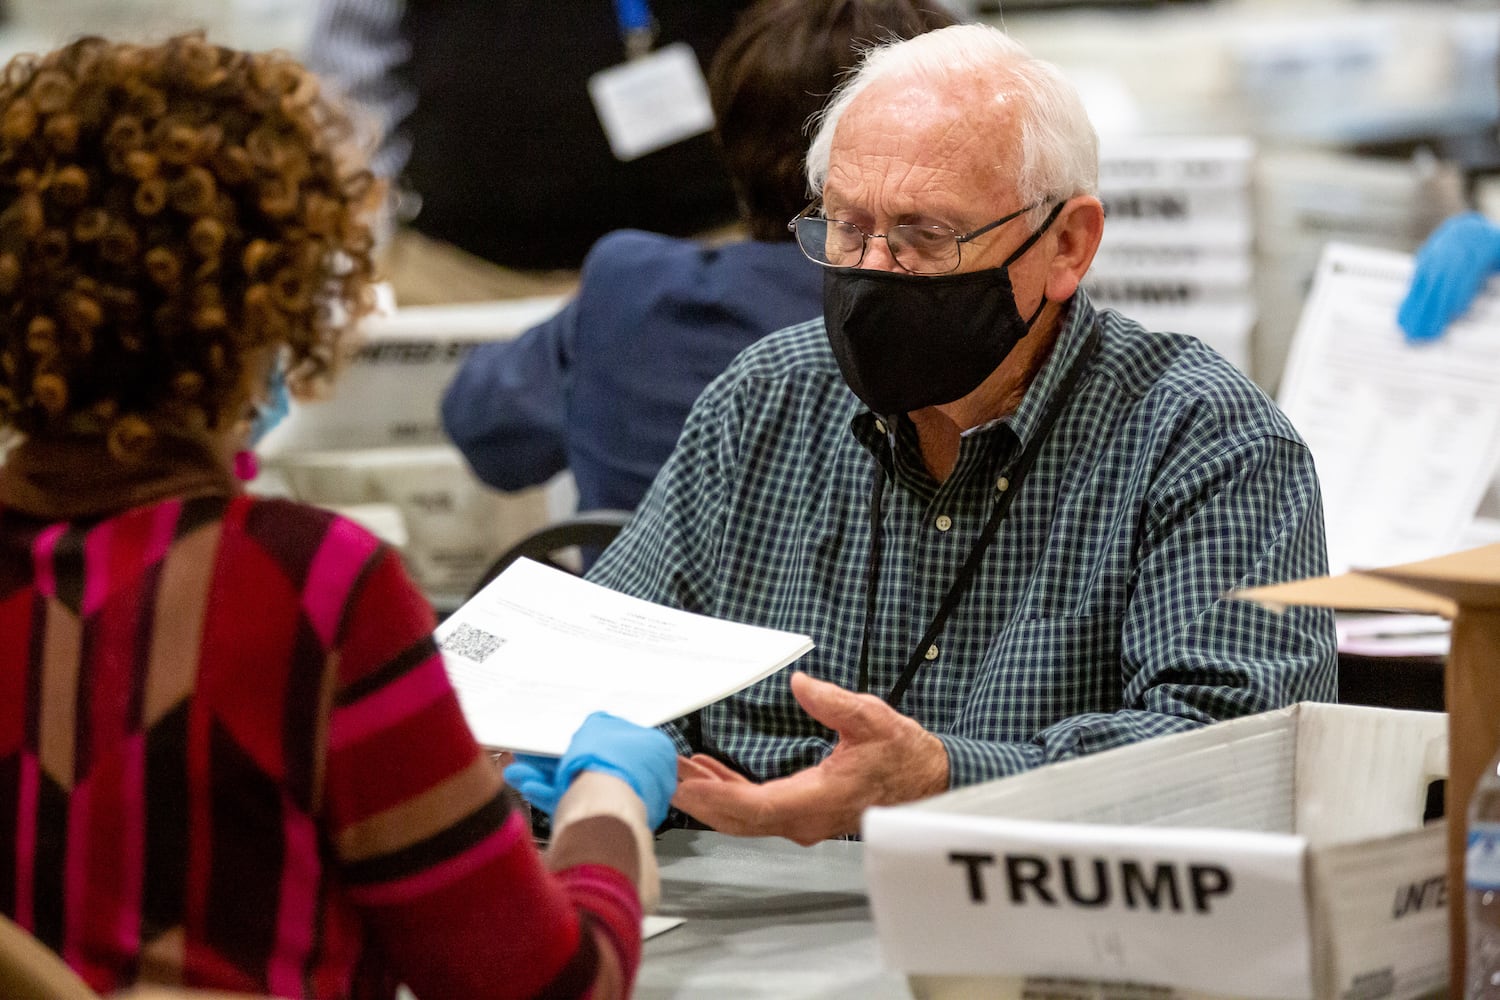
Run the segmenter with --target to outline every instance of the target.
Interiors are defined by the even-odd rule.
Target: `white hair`
[[[820,196],[828,173],[833,135],[844,112],[859,95],[875,82],[903,77],[924,88],[975,76],[994,81],[995,99],[1020,98],[1021,165],[1015,185],[1022,204],[1097,193],[1098,177],[1097,137],[1076,89],[1052,63],[1035,58],[1023,46],[998,29],[982,24],[960,24],[921,34],[907,40],[883,43],[867,50],[855,72],[843,82],[813,122],[815,129],[806,160],[809,187]],[[1051,207],[1043,204],[1028,216],[1032,225],[1039,224]]]

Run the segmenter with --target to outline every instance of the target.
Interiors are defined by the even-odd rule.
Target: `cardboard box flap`
[[[1400,585],[1443,596],[1462,606],[1486,608],[1500,608],[1500,542],[1427,560],[1366,571],[1369,575],[1393,581]]]
[[[1500,715],[1492,710],[1500,701],[1500,670],[1496,658],[1500,628],[1500,542],[1439,557],[1341,576],[1238,591],[1234,596],[1270,605],[1308,604],[1346,609],[1384,608],[1437,613],[1455,621],[1444,673],[1445,702],[1449,713],[1447,801],[1467,804],[1479,775],[1500,745]],[[1456,996],[1462,993],[1467,931],[1463,906],[1450,908],[1450,992]],[[1448,886],[1464,885],[1465,824],[1456,822],[1447,825]]]
[[[1344,610],[1389,610],[1436,614],[1451,619],[1456,615],[1456,606],[1453,600],[1417,587],[1359,572],[1329,577],[1319,577],[1234,591],[1232,596],[1278,609],[1294,606],[1316,606]]]

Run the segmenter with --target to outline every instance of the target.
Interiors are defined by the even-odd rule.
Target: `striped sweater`
[[[349,521],[303,505],[238,496],[202,469],[174,482],[178,495],[62,521],[39,515],[34,471],[50,467],[23,447],[0,474],[0,909],[53,948],[98,991],[149,981],[295,997],[381,996],[405,980],[422,999],[587,995],[602,960],[631,980],[639,954],[639,903],[629,878],[611,866],[584,863],[550,875],[489,761],[467,730],[431,636],[433,617],[392,552]],[[92,498],[96,507],[128,494],[106,483]]]

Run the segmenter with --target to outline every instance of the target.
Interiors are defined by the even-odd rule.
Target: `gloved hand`
[[[552,816],[575,776],[584,771],[598,771],[624,780],[645,803],[648,825],[654,829],[664,820],[677,783],[677,753],[670,739],[657,729],[640,726],[602,711],[591,714],[575,733],[565,754],[559,759],[519,754],[503,775],[532,805]]]
[[[525,754],[515,754],[512,762],[503,771],[505,781],[522,795],[532,806],[545,812],[549,817],[555,814],[558,803],[567,786],[557,787],[557,773],[561,759]]]
[[[1439,337],[1451,321],[1466,311],[1489,276],[1500,269],[1500,227],[1481,214],[1471,212],[1450,217],[1432,233],[1417,253],[1412,283],[1398,311],[1397,320],[1410,342],[1430,341]]]

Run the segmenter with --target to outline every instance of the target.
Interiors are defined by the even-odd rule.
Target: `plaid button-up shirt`
[[[1335,695],[1335,640],[1330,612],[1298,608],[1279,614],[1225,596],[1231,589],[1326,573],[1322,508],[1311,455],[1283,414],[1242,374],[1194,338],[1152,333],[1110,310],[1095,310],[1081,291],[1066,312],[1055,348],[1014,414],[964,435],[953,474],[939,483],[924,468],[914,428],[904,416],[889,428],[854,397],[840,377],[820,319],[778,332],[750,347],[698,399],[674,452],[629,525],[589,573],[596,582],[656,602],[728,619],[808,634],[817,644],[795,667],[852,689],[857,685],[870,549],[870,494],[876,461],[886,463],[881,568],[869,650],[870,691],[886,694],[929,625],[1000,495],[995,485],[1034,434],[1071,361],[1096,329],[1100,345],[1010,508],[966,595],[953,611],[900,706],[946,745],[953,787],[1200,724]],[[700,724],[669,726],[682,751],[712,748],[761,780],[784,775],[820,761],[835,736],[801,711],[782,672],[702,711]]]

